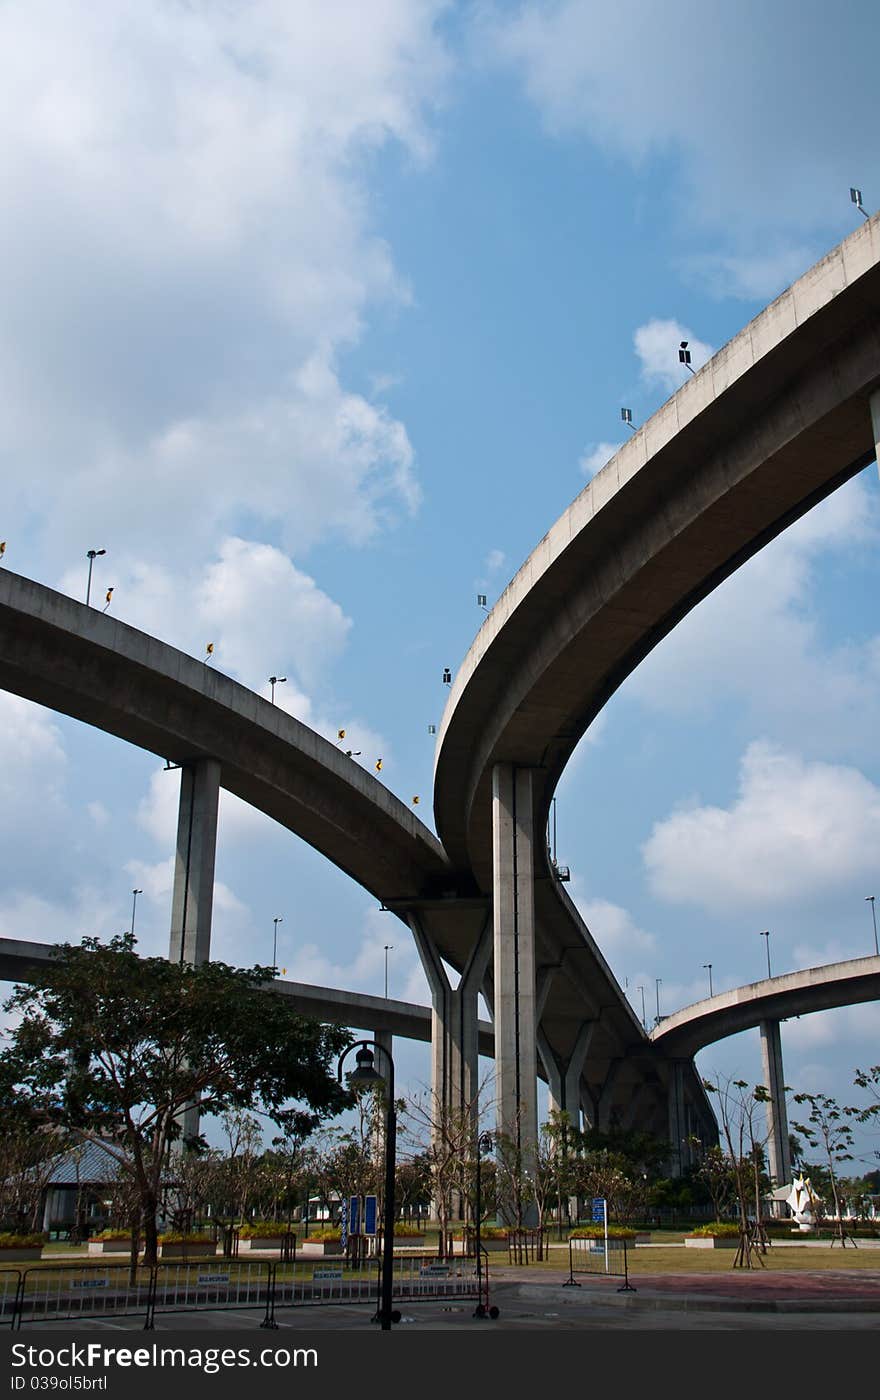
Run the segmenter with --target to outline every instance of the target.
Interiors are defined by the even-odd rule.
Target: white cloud
[[[66,769],[66,759],[59,730],[50,712],[8,692],[0,691],[0,827],[13,831],[19,827],[23,810],[31,807],[25,796],[31,792],[40,792],[40,810],[58,805]]]
[[[751,729],[826,756],[856,757],[876,751],[880,720],[880,642],[828,644],[813,597],[816,569],[826,556],[873,546],[878,536],[876,503],[863,478],[856,478],[814,509],[742,567],[686,616],[627,680],[623,693],[653,711],[686,717],[711,711],[712,706],[735,705]]]
[[[407,1000],[425,1004],[429,1001],[426,981],[410,934],[402,925],[375,909],[366,911],[361,941],[353,950],[352,958],[344,964],[336,963],[315,943],[300,944],[292,953],[287,952],[284,957],[287,979],[321,986],[340,987],[377,996],[384,993],[385,944],[392,944],[388,962],[389,998],[397,1000]],[[279,947],[279,963],[283,956]]]
[[[819,241],[809,246],[799,243],[783,246],[773,251],[760,250],[747,254],[704,254],[682,259],[681,268],[684,274],[701,285],[717,298],[734,297],[765,303],[773,299],[815,263],[824,250]]]
[[[160,536],[166,555],[191,556],[219,534],[235,531],[240,511],[277,526],[284,547],[300,551],[330,531],[360,542],[418,503],[412,452],[403,424],[339,382],[338,355],[359,340],[370,307],[409,299],[384,242],[375,234],[362,171],[369,153],[391,144],[420,162],[431,150],[424,118],[443,91],[448,61],[435,29],[440,0],[378,0],[367,9],[351,0],[326,7],[317,1],[255,0],[251,4],[144,6],[132,0],[83,8],[69,0],[35,0],[0,11],[0,112],[6,137],[0,157],[3,187],[15,191],[15,214],[0,229],[0,394],[6,448],[20,466],[7,483],[7,519],[42,521],[47,558],[87,527],[113,543],[125,536],[143,557]]]
[[[679,387],[688,376],[688,369],[679,361],[679,350],[682,342],[687,341],[692,367],[696,371],[715,353],[710,345],[694,337],[693,332],[676,320],[655,318],[637,328],[633,338],[634,347],[641,366],[641,374],[646,383],[659,386],[670,391]]]
[[[691,805],[655,824],[642,852],[652,891],[660,898],[716,911],[719,905],[730,909],[762,909],[825,893],[858,878],[865,879],[875,867],[880,827],[880,790],[854,768],[806,761],[760,740],[749,745],[742,759],[737,799],[728,807]]]
[[[276,687],[276,702],[308,722],[311,702],[304,690],[318,683],[345,646],[352,623],[339,606],[280,550],[268,544],[229,537],[221,540],[213,558],[177,577],[160,565],[122,557],[103,564],[102,573],[114,579],[113,612],[123,620],[202,659],[209,641],[214,643],[213,664],[269,696],[268,675],[288,675],[284,685]],[[75,595],[83,584],[79,571],[70,571],[61,578],[61,589]],[[104,578],[92,591],[100,594],[105,588]]]
[[[505,552],[498,548],[493,548],[489,552],[484,563],[484,569],[490,575],[498,573],[504,567],[506,559]]]
[[[656,943],[654,936],[637,925],[628,911],[620,906],[604,899],[585,899],[577,896],[575,884],[574,900],[581,915],[604,955],[617,963],[625,956],[647,953],[655,949]]]
[[[580,469],[586,477],[591,478],[601,470],[622,445],[618,442],[614,443],[604,441],[591,445],[580,459],[579,464]]]
[[[645,0],[620,0],[612,7],[595,0],[530,0],[514,9],[498,4],[490,30],[482,36],[485,53],[514,67],[549,130],[560,135],[578,133],[642,171],[652,158],[664,162],[664,179],[677,156],[681,173],[673,173],[691,222],[722,231],[726,241],[750,241],[752,252],[761,252],[761,230],[781,230],[803,243],[804,230],[846,219],[848,171],[879,172],[873,133],[871,53],[863,38],[872,28],[874,12],[869,0],[856,0],[840,24],[818,0],[781,0],[770,7],[752,0],[726,7],[681,0],[674,12]]]

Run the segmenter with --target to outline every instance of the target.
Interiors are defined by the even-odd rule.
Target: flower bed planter
[[[298,1254],[321,1257],[332,1256],[342,1256],[343,1253],[340,1240],[326,1241],[312,1241],[306,1240],[298,1246]]]
[[[196,1259],[216,1255],[216,1246],[213,1241],[202,1242],[194,1241],[192,1242],[164,1242],[159,1244],[159,1257],[163,1259]]]
[[[130,1238],[123,1239],[93,1240],[88,1240],[88,1255],[93,1256],[121,1253],[129,1254],[131,1246]]]
[[[42,1245],[36,1246],[26,1246],[0,1249],[0,1268],[9,1263],[33,1260],[40,1260],[42,1253]]]
[[[686,1247],[702,1249],[735,1249],[739,1247],[740,1241],[738,1237],[690,1236],[685,1236],[684,1243]]]
[[[279,1251],[283,1248],[283,1238],[280,1234],[276,1236],[252,1237],[239,1239],[239,1252],[251,1252],[272,1250]]]
[[[490,1252],[502,1252],[506,1253],[508,1249],[508,1244],[506,1239],[491,1238],[483,1238],[481,1235],[480,1243],[481,1249]],[[461,1240],[453,1240],[453,1255],[459,1255],[465,1253],[465,1242]],[[473,1247],[475,1247],[475,1241]]]

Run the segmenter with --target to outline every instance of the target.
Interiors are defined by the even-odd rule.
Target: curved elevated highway
[[[406,1039],[429,1043],[431,1039],[431,1010],[426,1006],[340,990],[277,979],[266,986],[289,999],[298,1013],[304,1016],[369,1032],[383,1032]],[[56,945],[0,937],[0,981],[29,982],[35,970],[49,963]],[[480,1053],[490,1057],[495,1049],[491,1023],[480,1022]]]
[[[686,1007],[664,1018],[651,1033],[652,1043],[672,1058],[690,1057],[711,1043],[769,1021],[779,1021],[823,1010],[880,999],[880,957],[873,956],[805,969],[738,987]]]
[[[220,761],[220,785],[298,834],[379,899],[422,895],[447,879],[450,867],[439,842],[405,805],[353,760],[302,723],[232,679],[155,638],[35,582],[3,569],[0,573],[0,685],[7,690],[92,725],[182,766],[207,758]]]
[[[469,872],[481,893],[494,895],[495,915],[526,932],[511,939],[504,994],[496,1004],[496,1034],[502,1047],[529,1045],[532,1009],[523,1003],[520,990],[533,956],[537,973],[558,965],[577,921],[550,864],[545,839],[550,801],[563,768],[589,725],[626,677],[696,604],[774,537],[875,458],[880,409],[880,219],[876,214],[771,304],[676,392],[589,483],[529,557],[488,615],[454,680],[438,736],[435,770],[435,819],[438,833],[454,869]],[[599,959],[582,980],[611,1005],[601,1022],[605,1046],[594,1069],[617,1075],[619,1107],[650,1074],[641,1044]],[[548,1027],[560,1062],[569,1064],[583,1030],[582,1012],[572,1004]],[[495,977],[506,945],[496,923]],[[509,1089],[506,1112],[512,1117],[518,1088]],[[507,997],[507,1026],[499,1023]]]
[[[768,541],[874,458],[880,397],[880,222],[876,215],[792,286],[696,374],[630,439],[545,536],[486,619],[455,680],[440,729],[435,770],[435,811],[439,841],[377,781],[312,731],[232,680],[125,624],[6,571],[0,571],[0,685],[207,775],[203,787],[222,785],[299,834],[411,926],[433,988],[436,1086],[439,1055],[464,1092],[463,1063],[475,1067],[477,994],[484,986],[494,998],[497,1064],[508,1080],[501,1107],[529,1098],[536,1043],[556,1097],[571,1109],[582,1095],[595,1122],[625,1121],[641,1094],[640,1123],[657,1125],[670,1089],[668,1041],[649,1039],[550,865],[544,833],[554,787],[579,738],[622,681],[691,608]],[[711,1114],[692,1066],[675,1062],[697,1119]],[[213,854],[182,881],[182,957],[189,886],[212,886]],[[187,858],[201,798],[194,778],[185,839]],[[452,989],[441,960],[462,972],[461,986]]]

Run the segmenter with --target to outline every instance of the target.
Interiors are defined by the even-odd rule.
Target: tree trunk
[[[158,1203],[155,1196],[144,1200],[143,1211],[143,1220],[145,1245],[144,1254],[144,1266],[150,1268],[155,1268],[158,1262],[158,1235],[156,1218]]]

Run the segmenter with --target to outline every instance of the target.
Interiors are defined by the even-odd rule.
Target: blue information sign
[[[375,1236],[377,1229],[377,1197],[374,1195],[367,1195],[364,1199],[364,1219],[363,1234],[370,1236]]]
[[[596,1223],[605,1223],[606,1198],[593,1198],[592,1203],[592,1220]]]
[[[348,1209],[348,1228],[347,1232],[349,1236],[354,1236],[360,1234],[360,1196],[354,1195],[349,1198]]]

